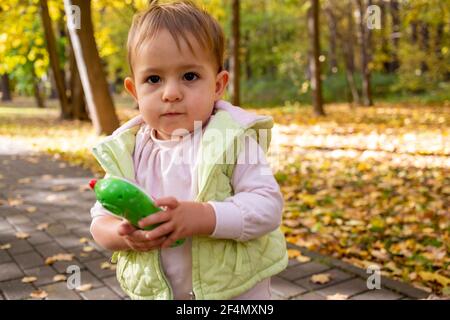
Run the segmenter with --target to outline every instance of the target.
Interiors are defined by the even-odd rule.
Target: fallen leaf
[[[9,249],[11,248],[11,244],[9,243],[4,244],[0,245],[0,250],[4,250]]]
[[[22,239],[26,239],[30,237],[30,234],[29,234],[25,232],[18,232],[15,234],[16,238],[24,240]]]
[[[289,259],[295,258],[300,255],[301,255],[301,252],[299,250],[295,249],[289,249],[287,250]]]
[[[36,212],[37,208],[33,206],[29,206],[31,207],[27,207],[26,210],[28,213],[32,213]]]
[[[33,282],[37,280],[37,277],[31,276],[27,277],[22,278],[21,282],[24,283],[29,283]]]
[[[444,287],[448,286],[450,283],[450,279],[444,276],[437,273],[435,273],[424,271],[417,272],[421,278],[426,281],[435,281],[439,283]]]
[[[33,179],[26,177],[28,178],[23,178],[16,181],[20,184],[27,184],[31,182],[32,180]]]
[[[62,253],[46,258],[45,263],[45,264],[50,265],[58,261],[72,261],[74,254],[71,254]]]
[[[34,291],[29,295],[33,298],[38,298],[43,299],[47,297],[48,295],[46,291],[42,290],[36,290],[38,291]]]
[[[104,262],[100,265],[101,269],[105,269],[114,270],[116,269],[116,265],[114,265],[108,262]]]
[[[92,284],[88,283],[89,284],[85,284],[80,286],[76,288],[76,290],[81,292],[88,291],[92,288]]]
[[[67,190],[67,186],[59,185],[55,185],[57,186],[53,186],[52,185],[51,190],[56,192],[61,191]]]
[[[83,246],[83,251],[86,252],[91,252],[95,249],[91,246],[85,246],[84,248]]]
[[[310,281],[316,284],[323,284],[328,283],[331,279],[331,275],[327,273],[322,273],[324,274],[317,274],[313,275],[310,279]]]
[[[9,206],[18,206],[22,204],[23,204],[23,200],[19,198],[14,198],[16,199],[8,199],[8,202]]]
[[[348,299],[348,295],[340,294],[341,293],[337,293],[333,295],[329,295],[325,298],[328,300],[346,300]]]
[[[37,230],[38,230],[42,231],[47,229],[49,227],[49,223],[42,223],[38,225],[37,226]]]
[[[81,243],[85,243],[89,242],[89,239],[88,239],[84,237],[83,237],[81,238],[80,238],[79,242]]]
[[[305,263],[311,261],[311,258],[307,256],[301,255],[300,255],[296,257],[296,260],[302,263]]]
[[[53,277],[53,281],[56,282],[64,281],[68,278],[64,275],[62,274],[58,274]]]

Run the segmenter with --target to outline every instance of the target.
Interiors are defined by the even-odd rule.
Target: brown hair
[[[145,11],[136,14],[133,18],[133,22],[128,34],[127,48],[128,50],[128,62],[132,73],[133,73],[131,61],[132,56],[136,53],[145,41],[154,37],[160,30],[164,29],[168,30],[176,42],[178,48],[180,49],[180,36],[187,44],[193,53],[193,48],[188,37],[188,33],[192,34],[203,48],[210,51],[216,61],[219,73],[223,68],[224,44],[224,34],[222,29],[218,22],[204,10],[199,8],[191,1],[180,1],[164,4],[157,4],[155,0]]]

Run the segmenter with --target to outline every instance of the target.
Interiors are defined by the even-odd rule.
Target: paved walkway
[[[19,149],[12,144],[1,144],[0,149],[0,299],[30,299],[30,294],[39,289],[46,290],[48,299],[122,299],[126,298],[118,285],[113,268],[105,262],[109,261],[110,253],[100,248],[93,242],[89,231],[90,219],[89,210],[94,200],[94,195],[87,187],[88,182],[92,177],[89,171],[53,159],[47,156],[27,154],[23,147]],[[345,295],[350,299],[409,299],[426,298],[427,293],[405,284],[382,277],[380,290],[368,290],[366,280],[369,275],[365,271],[336,260],[300,249],[304,254],[312,259],[308,262],[302,263],[291,259],[288,269],[272,279],[272,290],[276,299],[325,299],[336,294]],[[81,285],[92,284],[91,288],[85,291],[69,290],[65,281],[55,282],[53,278],[58,274],[64,274],[69,265],[78,265],[81,271]],[[328,272],[331,276],[331,281],[322,285],[314,284],[310,281],[311,275]],[[45,263],[47,258],[62,253],[74,254],[73,261],[58,261],[50,265]],[[23,277],[36,277],[36,281],[27,283],[22,282]],[[17,239],[17,232],[27,233],[29,237],[25,239]],[[81,243],[80,238],[86,238],[87,242]]]

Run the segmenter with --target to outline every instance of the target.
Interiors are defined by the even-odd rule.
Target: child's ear
[[[223,95],[229,80],[229,75],[228,71],[224,70],[220,72],[219,72],[216,77],[216,82],[215,99],[216,101],[221,99]]]
[[[136,90],[133,80],[131,77],[126,77],[124,81],[124,86],[127,92],[131,95],[132,95],[135,100],[136,101],[137,101],[137,97]]]

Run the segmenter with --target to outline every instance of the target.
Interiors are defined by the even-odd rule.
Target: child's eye
[[[161,80],[159,76],[155,75],[152,75],[148,77],[146,81],[154,84],[158,83]]]
[[[188,81],[192,81],[198,78],[198,75],[192,72],[189,72],[184,74],[183,78]]]

